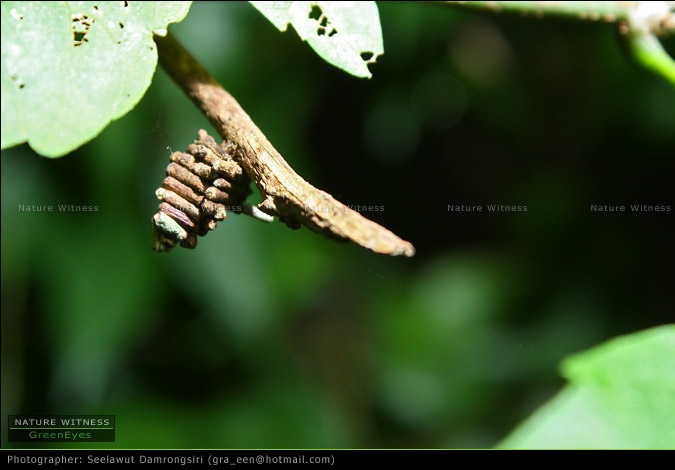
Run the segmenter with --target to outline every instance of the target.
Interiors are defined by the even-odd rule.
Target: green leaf
[[[667,325],[614,339],[589,351],[572,356],[562,362],[562,373],[570,382],[558,395],[518,428],[500,444],[500,448],[635,449],[675,449],[675,325]]]
[[[2,2],[1,10],[2,32],[2,111],[2,149],[27,141],[36,152],[48,157],[60,157],[95,137],[112,121],[121,117],[134,108],[149,86],[156,67],[157,55],[152,33],[165,34],[169,23],[181,21],[188,12],[191,2],[129,2],[111,1],[89,2]]]
[[[250,3],[257,9],[282,32],[286,30],[288,23],[292,24],[302,39],[307,41],[312,48],[326,61],[349,73],[359,77],[371,78],[371,74],[367,66],[384,52],[379,14],[376,3],[372,1],[355,2],[303,1],[251,1]]]

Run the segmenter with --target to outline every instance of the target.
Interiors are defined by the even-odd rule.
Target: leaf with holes
[[[250,3],[282,32],[286,30],[288,23],[292,24],[302,39],[307,41],[312,48],[325,60],[343,70],[356,76],[370,78],[371,74],[367,66],[384,52],[379,14],[376,3],[372,1],[355,2],[323,1],[314,2],[302,1],[251,1]]]
[[[164,34],[169,23],[180,22],[187,14],[192,2],[129,2],[111,1],[89,2],[3,2],[1,6],[2,37],[1,54],[2,75],[1,144],[3,149],[27,141],[36,152],[48,157],[62,156],[97,136],[111,121],[121,117],[134,108],[150,85],[157,63],[157,53],[152,33]]]

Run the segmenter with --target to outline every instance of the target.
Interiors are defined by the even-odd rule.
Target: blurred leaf
[[[105,2],[2,2],[2,149],[27,141],[36,152],[48,157],[62,156],[95,137],[112,121],[123,116],[137,104],[149,86],[156,67],[157,55],[152,33],[164,34],[168,23],[181,21],[188,12],[191,2]]]
[[[675,325],[668,325],[613,339],[598,347],[570,357],[562,363],[563,374],[570,382],[561,393],[518,428],[500,444],[500,448],[611,448],[650,449],[675,448],[675,352]]]
[[[276,1],[272,2],[253,1],[249,2],[281,31],[285,31],[288,23],[292,24],[302,39],[307,41],[312,48],[326,61],[355,76],[370,78],[371,74],[368,68],[368,63],[374,63],[377,57],[384,52],[379,14],[376,3],[371,1],[365,2],[330,2]]]

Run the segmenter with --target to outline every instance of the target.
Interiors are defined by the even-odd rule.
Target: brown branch
[[[261,210],[270,215],[276,216],[291,228],[298,228],[302,225],[317,233],[336,240],[350,240],[377,253],[396,255],[414,256],[415,250],[413,245],[341,203],[325,192],[317,189],[300,177],[281,156],[238,103],[190,54],[175,38],[169,34],[165,37],[154,37],[158,46],[159,60],[165,70],[205,115],[224,140],[233,142],[236,150],[233,157],[244,169],[255,183],[263,199],[259,206]]]

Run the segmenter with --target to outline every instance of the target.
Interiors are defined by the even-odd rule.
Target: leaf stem
[[[503,12],[534,16],[538,18],[549,16],[564,17],[577,20],[611,23],[618,25],[619,32],[625,36],[632,54],[640,65],[664,78],[675,85],[675,62],[661,44],[657,36],[667,36],[675,33],[675,1],[444,1],[439,3],[469,9],[498,13]]]

